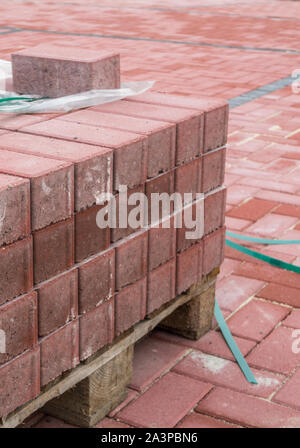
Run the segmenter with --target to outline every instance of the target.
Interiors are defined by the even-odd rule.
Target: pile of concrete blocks
[[[38,396],[45,386],[90,357],[150,314],[182,293],[222,263],[224,252],[224,223],[226,190],[223,186],[228,117],[228,106],[224,101],[167,94],[150,91],[135,97],[68,113],[34,117],[34,123],[21,122],[17,130],[3,130],[0,147],[0,334],[2,341],[0,356],[0,416],[4,416]],[[119,55],[103,55],[71,47],[55,49],[42,46],[15,54],[12,58],[15,90],[22,93],[54,97],[100,88],[119,88]],[[186,228],[164,227],[160,223],[137,228],[99,228],[97,221],[98,212],[106,205],[98,203],[103,192],[113,194],[118,208],[122,185],[127,185],[128,193],[143,192],[149,199],[152,193],[192,193],[192,201],[185,208],[195,208],[196,193],[204,193],[204,234],[200,238],[186,239]],[[172,215],[160,219],[175,219]]]

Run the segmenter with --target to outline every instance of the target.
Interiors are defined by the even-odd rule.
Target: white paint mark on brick
[[[281,383],[278,379],[274,378],[258,376],[259,375],[255,375],[255,377],[257,381],[259,386],[261,386],[270,387],[279,385]]]
[[[193,351],[190,355],[190,358],[197,364],[201,365],[206,369],[210,371],[211,373],[216,374],[223,370],[229,363],[230,365],[230,361],[221,358],[206,354]]]

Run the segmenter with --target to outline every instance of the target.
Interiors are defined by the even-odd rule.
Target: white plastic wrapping
[[[69,111],[107,103],[143,93],[153,86],[156,81],[139,81],[135,82],[122,83],[120,89],[115,89],[93,90],[57,98],[47,99],[38,99],[32,102],[28,102],[24,100],[17,100],[9,102],[0,103],[0,113],[26,114],[39,113],[50,113],[69,112]],[[0,59],[0,76],[1,86],[4,86],[12,77],[11,63]],[[0,90],[0,98],[8,98],[12,97],[25,98],[39,98],[35,95],[20,95],[14,92],[9,92],[4,90]]]

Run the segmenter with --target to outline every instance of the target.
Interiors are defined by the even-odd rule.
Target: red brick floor
[[[300,68],[300,2],[273,0],[216,0],[212,2],[205,0],[86,0],[23,2],[10,0],[1,2],[0,57],[8,60],[10,52],[43,42],[58,41],[67,45],[116,50],[122,54],[122,80],[157,80],[154,89],[182,94],[213,96],[230,99],[291,75],[293,71]],[[300,275],[271,267],[228,248],[218,283],[217,296],[232,332],[258,380],[258,385],[248,385],[216,327],[195,343],[157,330],[136,349],[135,372],[127,400],[100,423],[97,427],[215,427],[300,427],[300,353],[294,353],[300,328]],[[225,182],[228,187],[227,226],[231,230],[255,236],[300,240],[300,96],[289,85],[261,96],[231,110]],[[264,253],[300,266],[300,246],[265,246]],[[23,426],[48,427],[68,426],[63,422],[38,413]],[[9,118],[0,116],[0,129],[14,129],[34,118]]]

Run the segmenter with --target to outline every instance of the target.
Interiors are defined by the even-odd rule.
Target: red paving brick
[[[196,410],[202,413],[208,414],[215,417],[223,418],[229,421],[249,427],[278,428],[298,428],[300,424],[300,412],[289,408],[238,392],[227,389],[220,388],[216,388],[203,400],[200,403]]]
[[[152,120],[120,115],[116,114],[104,113],[94,110],[82,110],[61,117],[63,120],[97,126],[101,121],[101,126],[105,127],[118,129],[132,132],[148,136],[148,150],[147,171],[148,177],[153,177],[164,171],[174,168],[175,164],[175,126],[168,123]]]
[[[283,321],[283,325],[297,329],[300,329],[300,310],[293,310],[289,316]]]
[[[141,392],[161,375],[171,368],[187,352],[187,348],[179,345],[179,346],[154,338],[148,338],[136,345],[134,355],[134,374],[131,382],[130,387]]]
[[[78,315],[78,270],[73,270],[56,277],[39,285],[38,292],[38,298],[39,336],[44,336],[64,325],[74,318]]]
[[[231,258],[226,258],[222,264],[220,270],[219,277],[218,275],[218,280],[220,280],[225,277],[226,277],[232,273],[237,270],[237,269],[240,265],[240,262],[235,260],[229,259]]]
[[[74,173],[73,166],[69,163],[63,161],[14,152],[1,149],[0,154],[1,167],[0,172],[30,179],[31,189],[31,224],[32,230],[38,230],[54,222],[69,218],[73,212],[74,192]]]
[[[30,184],[28,180],[18,177],[0,174],[0,198],[1,202],[0,211],[1,218],[0,235],[0,246],[11,243],[30,234]]]
[[[253,384],[249,384],[241,372],[237,364],[231,361],[201,352],[195,351],[188,355],[173,368],[173,371],[189,377],[227,388],[266,398],[278,389],[285,377],[253,369],[253,373],[258,383],[257,385]]]
[[[112,428],[110,429],[117,428],[130,428],[130,426],[118,421],[114,420],[110,418],[106,418],[102,420],[94,427],[97,428]]]
[[[1,306],[0,311],[0,327],[5,332],[6,338],[6,352],[0,354],[0,365],[15,357],[28,349],[33,348],[37,343],[38,330],[37,325],[37,295],[35,291],[31,293],[9,302]]]
[[[260,219],[254,224],[248,227],[246,231],[262,237],[281,237],[282,233],[292,227],[296,224],[298,220],[297,218],[280,215],[274,213],[270,213],[272,214],[267,215]]]
[[[169,123],[176,123],[176,133],[177,146],[176,165],[179,165],[193,159],[197,156],[201,154],[202,150],[203,115],[203,112],[197,112],[196,110],[175,108],[167,107],[159,105],[155,105],[125,100],[119,103],[112,103],[97,107],[97,109],[103,112],[122,114],[134,117],[138,117],[146,119],[156,119],[160,121],[164,121]]]
[[[64,272],[73,266],[74,262],[74,221],[73,218],[56,223],[37,231],[33,235],[33,246],[34,268],[34,283],[36,284],[47,280],[60,273]]]
[[[273,398],[273,401],[277,402],[281,404],[289,406],[300,410],[300,370],[299,368],[283,386],[279,391]]]
[[[281,254],[286,255],[286,254],[291,255],[298,257],[300,256],[300,245],[298,244],[295,244],[291,245],[284,245],[276,246],[276,251]],[[280,239],[295,240],[299,240],[300,238],[300,231],[293,229],[295,230],[290,230],[285,233]],[[268,246],[267,247],[271,249],[271,248],[272,247]]]
[[[259,296],[263,298],[290,305],[290,306],[299,307],[300,303],[299,302],[299,289],[283,285],[279,285],[274,283],[270,283],[260,291]]]
[[[29,291],[33,285],[33,275],[32,236],[7,246],[3,246],[0,250],[0,306],[7,301],[12,299]]]
[[[31,49],[16,52],[12,54],[13,83],[15,91],[27,94],[35,94],[52,98],[78,93],[84,91],[95,89],[111,89],[120,87],[120,72],[119,74],[120,60],[119,55],[105,52],[99,52],[77,48],[63,47],[44,44]],[[57,82],[57,72],[61,72],[60,83]],[[81,75],[79,78],[77,73],[80,69]],[[47,86],[45,83],[45,75],[47,80]]]
[[[182,419],[186,414],[189,411],[208,393],[212,386],[206,383],[188,378],[185,376],[179,375],[173,372],[168,372],[160,381],[156,383],[134,402],[130,404],[117,415],[118,418],[126,423],[136,426],[149,428],[153,427],[168,428],[172,427]]]
[[[13,410],[36,397],[40,392],[40,376],[39,372],[40,368],[40,352],[39,347],[36,347],[27,351],[0,367],[0,372],[3,379],[1,382],[1,396],[0,411],[2,415],[6,415]]]
[[[235,218],[234,218],[227,216],[225,220],[225,224],[228,230],[242,230],[248,227],[251,223],[251,221]]]
[[[258,262],[260,265],[258,270],[257,261],[253,259],[249,262],[239,263],[234,260],[227,259],[232,263],[233,261],[235,264],[231,266],[236,266],[234,272],[238,275],[245,276],[251,278],[258,279],[267,282],[273,282],[277,284],[291,287],[298,288],[299,286],[299,274],[285,270],[269,265],[265,263]],[[274,254],[275,257],[280,258],[285,261],[291,262],[293,260],[285,260],[281,253],[276,255]],[[221,269],[222,270],[224,263]],[[275,295],[274,298],[275,301]]]
[[[299,207],[300,205],[300,199],[299,195],[295,195],[287,193],[283,193],[275,191],[267,190],[268,189],[264,190],[260,190],[257,194],[256,192],[255,197],[268,202],[275,201],[289,205],[294,205]]]
[[[133,326],[133,325],[141,320],[143,320],[146,314],[146,300],[147,298],[146,294],[147,290],[147,279],[143,278],[135,283],[124,288],[119,292],[115,296],[115,328],[116,336],[120,334]]]
[[[231,424],[230,424],[224,421],[208,416],[193,412],[185,417],[180,424],[177,425],[178,428],[234,428],[238,426]]]
[[[293,344],[295,340],[293,336],[294,329],[282,326],[277,328],[258,345],[246,358],[250,365],[260,368],[284,374],[290,374],[292,370],[300,364],[299,358],[299,354],[293,352]]]
[[[114,160],[115,164],[114,183],[114,189],[118,190],[120,185],[126,185],[130,188],[141,184],[145,181],[146,175],[146,162],[147,140],[144,136],[129,132],[116,129],[110,129],[98,126],[98,127],[73,122],[69,122],[57,119],[47,121],[47,125],[43,126],[43,123],[39,123],[32,126],[25,127],[23,131],[32,134],[47,136],[51,136],[59,139],[88,144],[107,147],[114,149]]]
[[[276,207],[277,203],[273,201],[274,202],[258,199],[251,199],[245,203],[230,210],[230,211],[227,215],[231,217],[253,221],[255,221],[262,217]]]
[[[74,368],[79,362],[79,325],[78,320],[75,320],[43,338],[39,341],[41,358],[41,386],[45,385],[65,371]]]
[[[216,295],[218,302],[221,307],[230,311],[233,311],[241,305],[248,299],[254,295],[259,292],[264,285],[264,282],[257,280],[247,278],[234,275],[231,275],[221,280],[218,284]]]
[[[153,336],[165,341],[171,342],[172,344],[176,344],[204,352],[210,354],[215,355],[227,359],[234,360],[234,356],[227,345],[222,335],[219,331],[210,331],[196,341],[189,340],[176,335],[172,334],[162,331],[157,331],[153,333]],[[256,344],[254,341],[249,340],[238,337],[235,337],[235,340],[239,347],[241,353],[245,356],[253,349]]]
[[[292,205],[285,204],[281,204],[276,210],[276,213],[279,214],[290,216],[294,216],[300,219],[300,207]]]
[[[299,48],[298,18],[300,13],[300,3],[289,1],[246,0],[242,3],[220,1],[210,4],[205,0],[189,2],[162,0],[157,7],[157,2],[105,1],[101,7],[101,16],[95,1],[74,0],[72,8],[54,1],[50,4],[22,3],[19,17],[14,13],[15,2],[5,1],[1,5],[2,26],[24,29],[0,36],[0,58],[8,60],[10,53],[42,43],[64,44],[68,32],[68,46],[121,53],[121,81],[156,80],[154,88],[143,96],[153,102],[153,91],[174,93],[181,106],[180,147],[195,149],[194,142],[184,142],[190,127],[204,122],[196,118],[184,123],[185,107],[195,109],[199,97],[229,99],[290,75],[300,64],[300,55],[284,51]],[[290,85],[230,110],[225,183],[227,187],[227,227],[233,230],[284,239],[300,239],[299,122],[299,95],[292,93]],[[299,356],[292,353],[293,331],[300,328],[299,305],[300,275],[267,265],[228,248],[217,286],[217,297],[226,317],[254,295],[266,301],[253,300],[229,319],[237,341],[243,354],[259,369],[291,374],[299,363]],[[244,426],[273,427],[299,427],[299,372],[291,376],[273,397],[271,402],[251,396],[254,386],[245,385],[246,394],[218,387],[199,403],[198,413],[189,412],[208,391],[207,385],[188,376],[171,373],[164,376],[143,394],[124,402],[112,418],[104,418],[98,427],[128,427],[115,419],[120,416],[135,426],[219,427],[232,423]],[[66,188],[64,198],[60,197],[60,207],[53,208],[52,194],[47,214],[41,217],[39,207],[35,207],[31,227],[39,229],[48,223],[68,218],[72,209],[71,172],[68,162],[74,163],[75,179],[89,171],[93,162],[86,163],[81,153],[84,148],[95,161],[102,142],[114,146],[130,140],[134,146],[133,127],[115,133],[116,142],[109,141],[111,135],[91,124],[78,124],[65,121],[66,115],[58,119],[56,114],[10,116],[0,113],[0,133],[20,130],[47,135],[54,125],[58,140],[20,132],[18,140],[37,142],[32,150],[26,145],[13,150],[26,153],[15,157],[24,160],[30,152],[56,170]],[[171,362],[162,348],[166,345],[177,354],[189,348],[217,356],[234,370],[235,385],[245,384],[242,374],[232,361],[232,356],[218,331],[211,331],[197,342],[159,332],[150,337],[148,344],[157,344],[159,362],[152,363],[148,377],[156,378]],[[5,266],[0,286],[0,304],[26,292],[32,287],[32,261],[29,254],[16,264],[16,254],[11,252],[11,267]],[[5,394],[4,409],[9,410],[38,394],[39,385],[35,377],[32,383],[28,376],[38,361],[38,352],[33,350],[20,356],[16,362],[28,387],[18,389],[12,405],[10,396]],[[264,247],[258,251],[300,265],[300,245]],[[126,177],[134,187],[146,178],[146,149],[138,142],[134,147],[140,165],[144,167],[143,179],[135,177],[131,164],[126,165]],[[107,327],[107,335],[96,334],[89,346],[82,333],[81,347],[88,351],[98,348],[110,336],[112,323],[103,322]],[[25,173],[18,172],[15,164],[5,170],[29,178],[42,194],[43,173],[34,172],[32,167]],[[153,120],[172,121],[172,108],[160,105],[161,116],[152,116],[155,102],[145,106]],[[76,210],[93,205],[95,192],[92,186],[82,201],[75,197]],[[64,427],[69,425],[46,416],[37,423],[37,427]],[[19,273],[17,285],[11,281],[15,265],[27,268],[26,280]],[[174,161],[158,155],[157,166],[148,168],[148,174],[153,174],[161,162],[163,168]],[[85,143],[77,143],[78,155],[71,157],[67,150],[74,141]],[[95,246],[89,246],[76,261],[95,253]],[[96,318],[97,308],[85,316],[86,326]],[[260,371],[263,377],[282,380],[281,376]],[[208,258],[203,267],[204,271],[217,262]],[[273,383],[265,380],[263,394],[267,394]],[[49,145],[43,149],[37,141],[49,141]],[[214,115],[205,115],[214,126]],[[3,141],[16,138],[3,135]],[[100,27],[105,39],[98,36]],[[204,148],[215,145],[207,141]],[[244,324],[249,312],[249,325]],[[225,137],[216,132],[214,138]],[[74,27],[77,32],[87,35],[74,35]],[[282,320],[284,325],[273,329]],[[119,167],[125,161],[120,156]],[[25,235],[25,229],[20,230],[20,236]],[[208,257],[208,242],[204,248]],[[8,378],[5,387],[10,391]],[[177,162],[185,158],[182,153]],[[142,362],[139,368],[145,373]],[[9,373],[10,362],[5,367]],[[175,353],[171,360],[178,360]],[[55,188],[63,183],[55,182]],[[119,180],[115,177],[115,188]]]
[[[75,195],[75,210],[80,211],[95,204],[97,197],[102,193],[111,191],[112,187],[112,151],[111,149],[78,143],[62,141],[58,139],[21,133],[11,132],[5,135],[1,141],[1,147],[6,150],[43,157],[74,163]]]
[[[203,274],[206,275],[210,273],[214,268],[219,267],[222,263],[224,259],[225,234],[225,227],[223,227],[204,237],[203,242]]]
[[[276,304],[261,301],[253,299],[230,318],[227,321],[229,328],[234,335],[254,340],[258,342],[262,340],[265,336],[271,332],[274,327],[290,313],[290,309]]]

